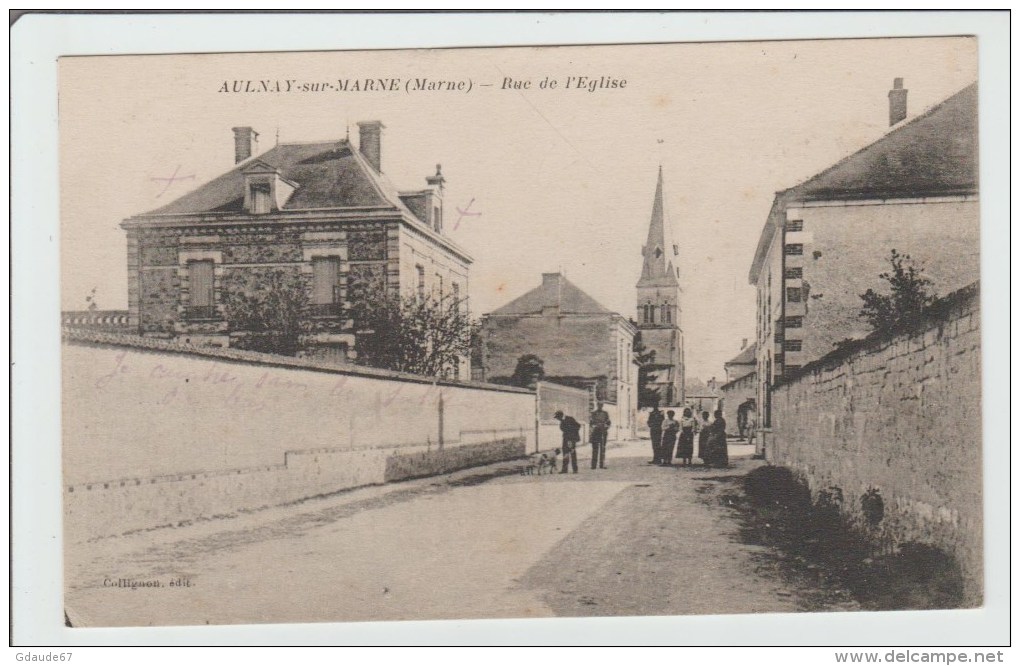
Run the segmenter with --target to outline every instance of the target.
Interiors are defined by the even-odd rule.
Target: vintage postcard
[[[61,57],[59,64],[60,222],[64,613],[70,627],[107,627],[616,616],[673,616],[977,608],[984,604],[982,442],[978,40],[944,37],[571,46]]]

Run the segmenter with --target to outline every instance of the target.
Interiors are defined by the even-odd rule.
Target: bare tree
[[[463,307],[463,300],[457,300],[449,296],[442,298],[402,296],[375,291],[372,297],[360,299],[352,308],[357,338],[357,362],[365,365],[426,376],[447,378],[455,377],[460,361],[470,353],[472,336],[476,327]]]

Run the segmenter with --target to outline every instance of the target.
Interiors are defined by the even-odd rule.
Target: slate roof
[[[613,314],[611,310],[607,309],[560,274],[544,274],[543,284],[490,313],[492,316],[541,314],[544,308],[558,306],[560,314]]]
[[[939,196],[972,195],[978,193],[978,88],[975,82],[918,116],[896,126],[881,138],[794,187],[777,192],[768,218],[762,231],[748,278],[751,284],[755,284],[771,240],[787,207],[797,202],[911,198]]]
[[[756,363],[756,343],[753,343],[746,347],[736,356],[725,363],[724,365],[744,365]]]
[[[283,178],[298,187],[284,205],[282,210],[382,207],[391,207],[413,216],[401,200],[397,191],[385,176],[375,171],[347,139],[337,141],[281,144],[264,153],[237,164],[229,171],[172,202],[144,215],[172,215],[210,213],[243,213],[244,185],[243,170],[257,161],[279,169]]]
[[[894,128],[880,139],[838,162],[831,167],[785,192],[788,197],[799,201],[865,199],[956,195],[977,193],[978,184],[977,83],[967,87],[921,115]]]

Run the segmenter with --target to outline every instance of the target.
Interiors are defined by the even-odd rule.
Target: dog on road
[[[557,465],[557,457],[560,453],[560,449],[556,449],[548,453],[533,454],[530,458],[527,464],[521,468],[521,475],[525,475],[529,476],[555,473]]]

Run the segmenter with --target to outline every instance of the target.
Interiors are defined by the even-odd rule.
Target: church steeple
[[[652,211],[647,240],[642,249],[642,254],[644,258],[641,277],[637,286],[678,286],[679,284],[674,266],[670,257],[677,254],[678,248],[671,243],[667,242],[666,223],[666,216],[663,199],[663,172],[660,164],[656,189],[653,201]]]
[[[643,262],[641,276],[636,286],[636,319],[645,349],[655,352],[654,361],[649,367],[655,378],[648,386],[663,404],[671,405],[681,404],[684,398],[684,350],[680,303],[681,292],[677,269],[672,261],[679,256],[679,248],[673,242],[669,226],[669,218],[664,205],[663,171],[660,164],[646,243],[642,249]]]

